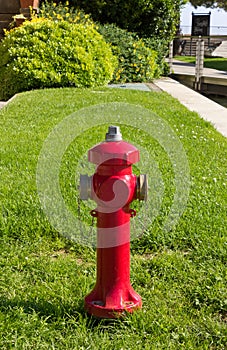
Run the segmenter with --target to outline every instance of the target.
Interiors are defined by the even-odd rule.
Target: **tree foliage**
[[[83,0],[73,0],[68,1],[69,5],[83,9],[87,13],[91,14],[93,19],[103,24],[113,23],[121,28],[126,29],[132,32],[136,32],[140,37],[156,37],[160,40],[165,40],[169,41],[175,34],[176,28],[179,22],[180,10],[180,6],[186,1],[182,0],[126,0],[95,0],[91,1]],[[58,3],[60,1],[54,1]]]
[[[227,11],[227,1],[215,1],[207,0],[209,1],[199,0],[193,0],[189,2],[195,7],[195,8],[199,6],[203,6],[209,8],[213,7],[218,8],[222,8]]]

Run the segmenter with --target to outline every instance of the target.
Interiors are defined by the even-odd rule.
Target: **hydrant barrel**
[[[80,192],[81,199],[92,198],[98,206],[90,212],[92,216],[97,218],[97,258],[96,281],[95,287],[90,294],[85,297],[85,309],[94,316],[101,318],[115,318],[142,307],[141,297],[133,289],[130,282],[130,218],[135,215],[135,211],[130,208],[131,202],[137,199],[145,200],[147,195],[147,180],[145,175],[136,176],[132,172],[132,164],[139,162],[139,152],[137,148],[130,144],[122,140],[119,127],[114,126],[110,126],[105,141],[95,146],[88,151],[88,160],[97,165],[94,176],[81,175]]]

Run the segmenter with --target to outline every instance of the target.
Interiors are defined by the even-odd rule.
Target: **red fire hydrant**
[[[132,164],[139,161],[139,151],[132,145],[122,140],[119,127],[114,126],[110,126],[105,141],[95,146],[88,151],[88,160],[97,165],[96,171],[93,176],[83,175],[80,176],[80,198],[84,200],[91,198],[97,203],[97,208],[91,211],[91,215],[97,218],[97,273],[96,284],[92,292],[85,297],[85,309],[91,314],[100,318],[115,318],[127,312],[132,312],[136,309],[141,308],[142,304],[141,297],[135,292],[130,283],[130,218],[136,215],[136,211],[130,208],[130,204],[134,199],[146,200],[147,194],[147,180],[146,175],[135,176],[132,172]]]

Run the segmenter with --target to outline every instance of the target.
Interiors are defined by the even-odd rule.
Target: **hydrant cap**
[[[119,127],[114,126],[110,126],[107,134],[106,135],[106,141],[103,142],[95,146],[88,151],[88,160],[92,163],[100,165],[105,162],[111,164],[113,163],[119,165],[127,164],[128,165],[133,164],[139,161],[139,152],[137,148],[129,143],[122,141],[121,135]]]

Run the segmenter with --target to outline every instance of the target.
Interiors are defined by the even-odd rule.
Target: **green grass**
[[[100,88],[95,90],[65,89],[41,90],[20,94],[5,108],[0,112],[1,156],[0,162],[1,172],[0,192],[2,212],[1,216],[0,277],[0,348],[4,350],[57,349],[61,350],[84,349],[128,349],[212,349],[225,350],[227,342],[226,245],[227,210],[226,173],[227,141],[211,125],[198,117],[196,113],[190,112],[178,102],[165,93]],[[72,242],[60,236],[49,223],[41,208],[36,189],[36,169],[39,155],[44,141],[53,128],[68,115],[83,108],[98,104],[118,102],[139,105],[150,110],[168,123],[181,142],[187,155],[190,168],[191,186],[187,206],[176,227],[166,233],[161,227],[170,209],[175,188],[173,181],[173,166],[164,150],[157,141],[142,130],[138,130],[126,125],[120,125],[124,138],[136,143],[138,139],[152,158],[151,166],[156,162],[164,183],[164,194],[159,214],[141,238],[132,242],[131,275],[132,286],[143,298],[143,309],[123,319],[109,322],[95,320],[86,314],[83,307],[84,296],[90,292],[95,282],[95,250]],[[77,196],[75,180],[75,161],[98,141],[102,141],[107,125],[100,125],[76,138],[67,150],[62,160],[61,175],[62,193],[72,211],[77,215]],[[86,217],[87,207],[83,203],[81,215]]]
[[[204,67],[223,71],[227,71],[227,59],[225,58],[219,58],[213,57],[215,58],[204,58]],[[174,58],[181,61],[191,63],[195,63],[195,57],[193,56],[175,56]]]

